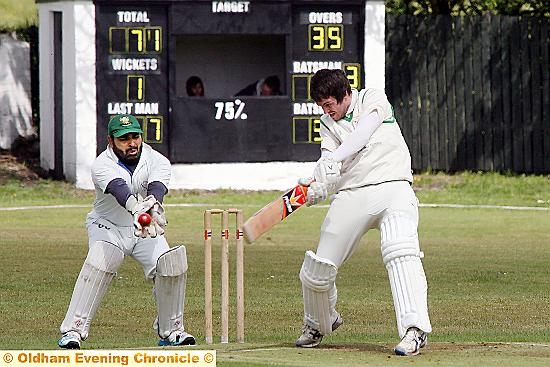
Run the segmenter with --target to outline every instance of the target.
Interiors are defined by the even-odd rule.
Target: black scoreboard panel
[[[313,157],[309,156],[310,146],[320,144],[320,116],[323,112],[311,99],[309,93],[309,80],[316,70],[326,68],[344,70],[353,88],[360,89],[362,84],[363,34],[364,15],[363,6],[351,5],[338,5],[338,1],[330,5],[326,5],[311,3],[307,5],[297,5],[293,7],[292,58],[290,68],[290,87],[289,96],[293,104],[292,119],[293,146],[298,155],[307,156],[316,160],[319,154],[318,150]]]
[[[174,101],[174,116],[185,116],[185,120],[181,121],[180,128],[172,131],[176,143],[171,145],[171,152],[173,156],[185,157],[185,162],[265,162],[275,160],[289,161],[294,159],[293,152],[280,142],[288,142],[292,139],[290,130],[284,128],[285,121],[274,121],[273,116],[289,116],[291,112],[287,97],[264,98],[244,97],[232,99],[215,101],[210,99],[200,98],[190,98]],[[211,105],[215,106],[214,112]]]
[[[319,157],[320,108],[309,98],[309,80],[319,68],[339,68],[345,71],[353,87],[362,88],[364,1],[161,1],[110,1],[96,0],[97,53],[98,141],[104,141],[109,117],[117,113],[133,113],[143,122],[145,140],[176,163],[299,161],[313,161]],[[281,79],[282,95],[270,97],[233,97],[237,90],[255,80],[273,74]],[[187,97],[182,92],[185,79],[195,73],[205,81],[205,97]],[[195,49],[204,54],[202,60],[194,54]],[[98,152],[105,147],[99,144]]]
[[[144,140],[167,156],[170,138],[167,133],[168,117],[168,107],[167,18],[167,8],[163,6],[145,5],[133,6],[123,5],[119,6],[99,5],[96,8],[96,36],[97,60],[96,64],[98,152],[104,150],[106,142],[107,126],[110,117],[122,113],[134,114],[141,123],[144,131]]]

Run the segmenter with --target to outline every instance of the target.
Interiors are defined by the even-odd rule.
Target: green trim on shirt
[[[388,119],[383,121],[383,123],[395,123],[396,121],[396,120],[394,116],[394,112],[393,107],[390,103],[391,117]]]

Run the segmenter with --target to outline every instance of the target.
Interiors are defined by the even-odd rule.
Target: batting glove
[[[317,164],[314,170],[314,178],[316,182],[321,182],[325,183],[328,187],[329,191],[333,191],[336,185],[340,178],[340,173],[341,163],[337,162],[330,156],[326,156],[320,158],[317,162]]]
[[[327,199],[328,193],[327,185],[324,183],[315,181],[310,184],[308,189],[307,196],[306,206],[311,206],[319,203]]]
[[[299,178],[298,183],[299,185],[308,187],[316,180],[312,177],[305,177],[303,178]]]

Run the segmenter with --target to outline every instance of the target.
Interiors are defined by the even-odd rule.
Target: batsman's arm
[[[376,111],[374,111],[369,114],[360,118],[356,129],[353,134],[349,134],[343,141],[341,145],[329,156],[336,162],[341,162],[365,147],[374,132],[382,123],[382,119]]]

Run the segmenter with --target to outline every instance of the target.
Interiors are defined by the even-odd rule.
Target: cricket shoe
[[[190,345],[195,345],[196,341],[194,337],[190,334],[182,330],[178,330],[171,333],[169,337],[159,340],[158,346],[169,346]]]
[[[81,343],[81,338],[79,333],[74,331],[71,331],[64,333],[58,342],[58,346],[65,349],[80,349]]]
[[[322,340],[323,336],[319,331],[313,328],[306,324],[302,327],[302,335],[297,339],[296,343],[296,347],[311,348],[318,346]],[[333,322],[331,330],[334,331],[343,324],[343,320],[340,314],[337,312],[337,319]]]
[[[428,333],[424,332],[416,327],[410,327],[404,336],[394,350],[396,355],[407,356],[413,356],[418,354],[421,348],[427,344],[427,339]]]

